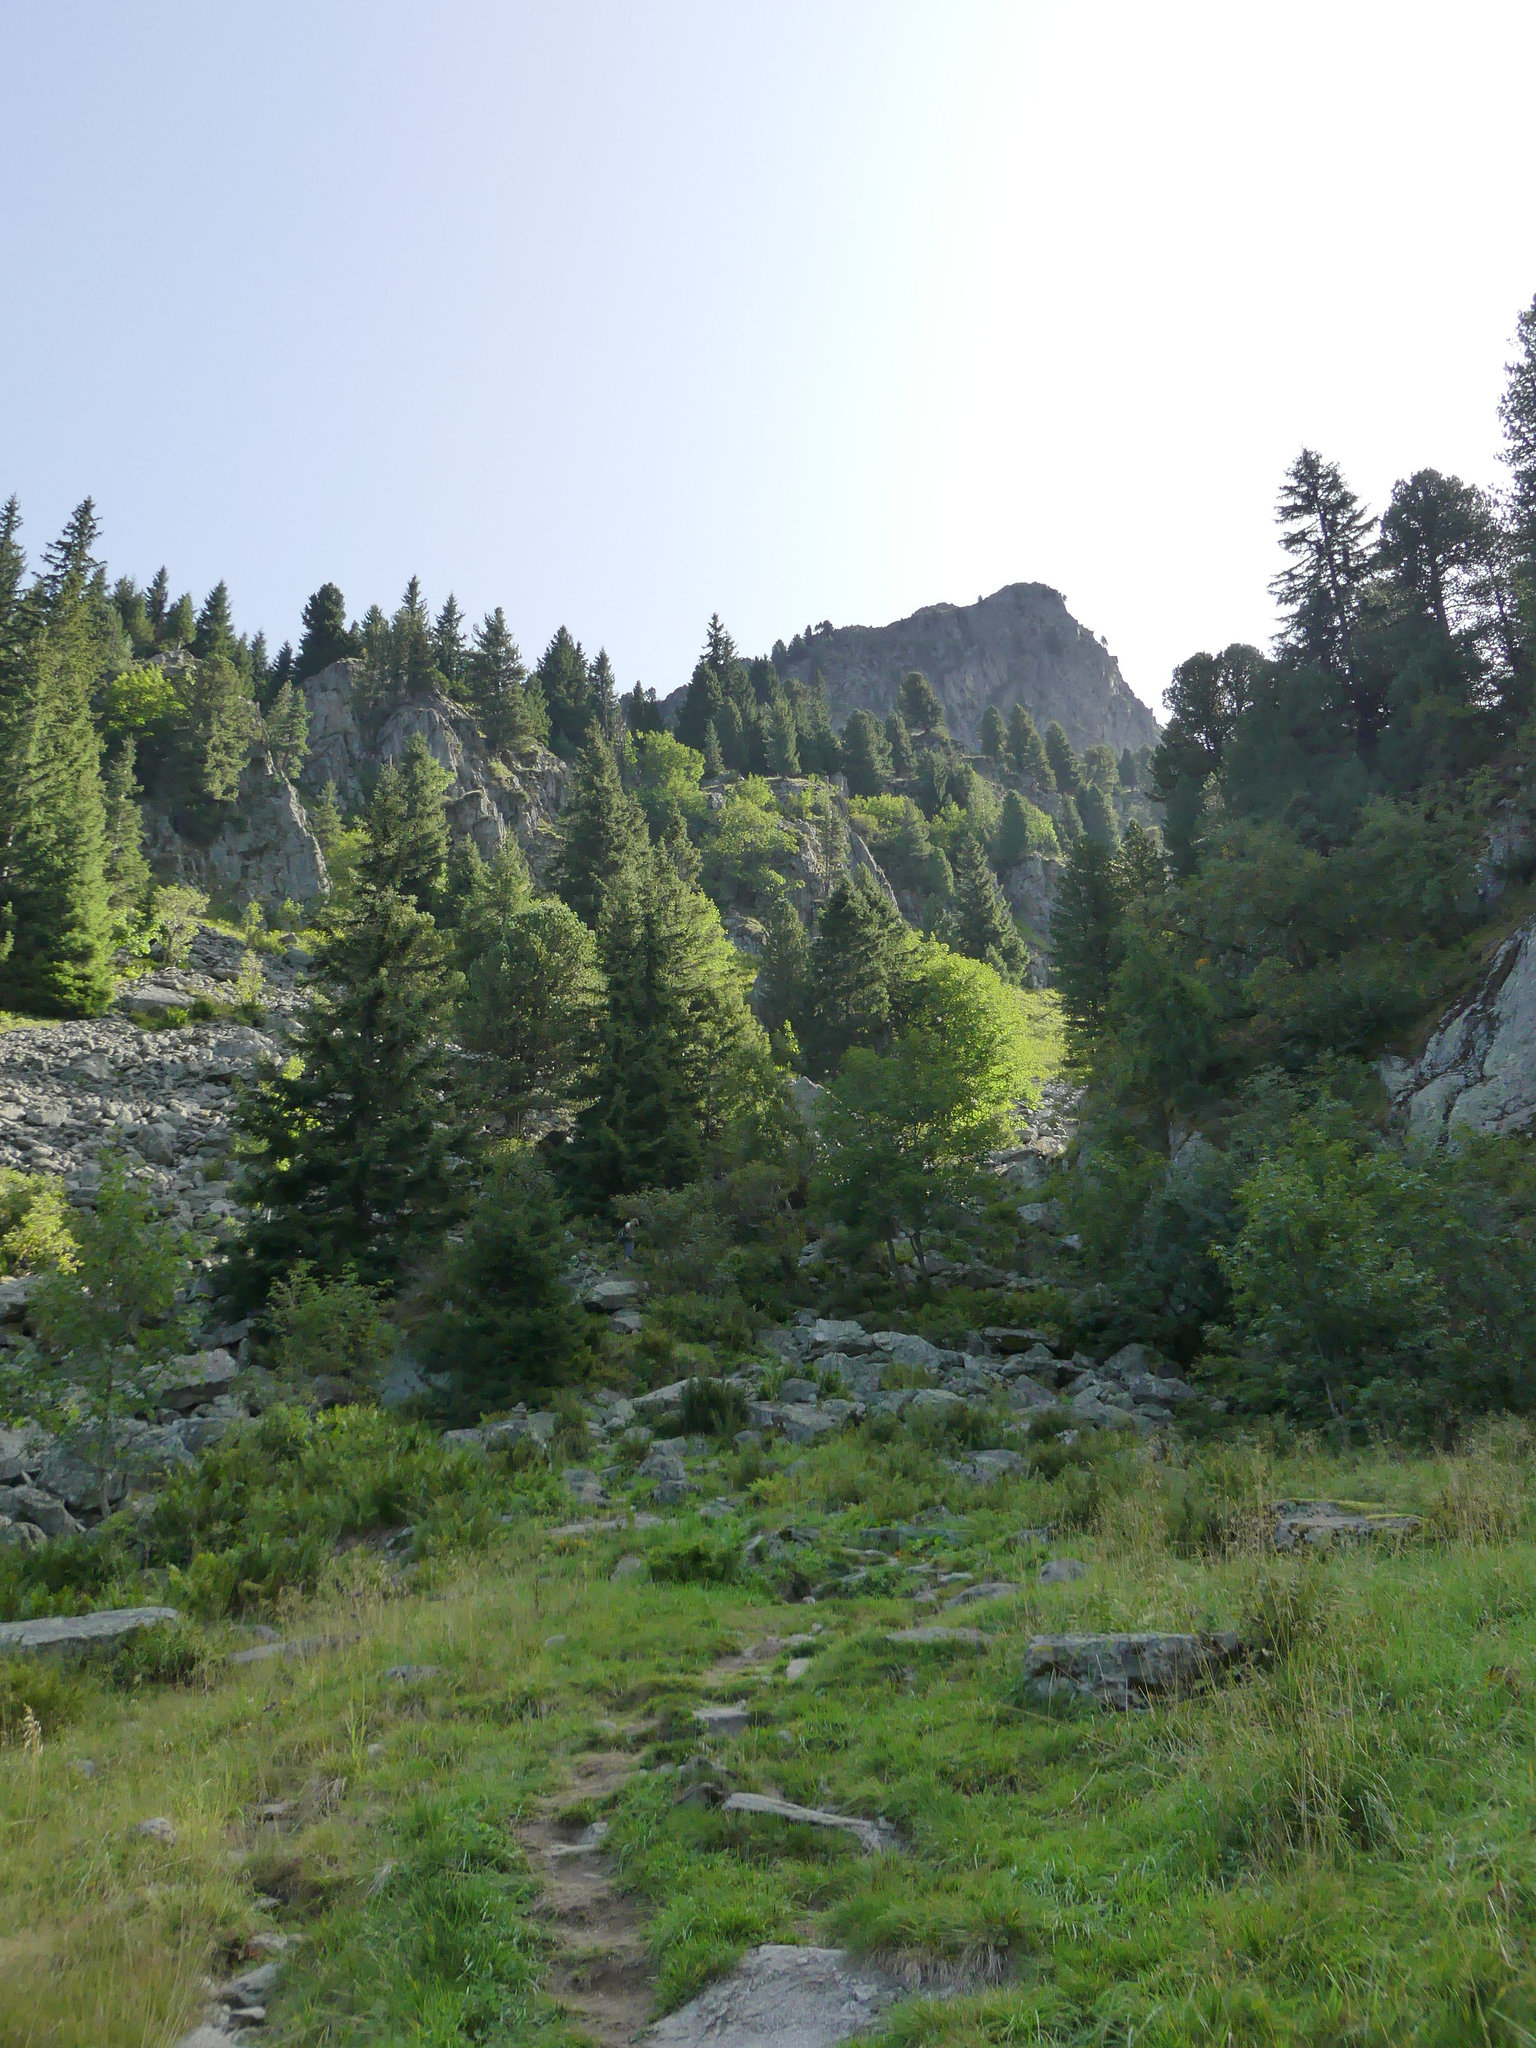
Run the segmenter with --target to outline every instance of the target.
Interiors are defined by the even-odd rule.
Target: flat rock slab
[[[357,1640],[354,1635],[340,1636],[320,1636],[264,1643],[230,1654],[226,1660],[229,1665],[238,1666],[253,1664],[277,1658],[290,1659],[343,1647]]]
[[[854,1837],[868,1853],[880,1853],[895,1850],[898,1845],[894,1830],[881,1821],[841,1815],[822,1809],[809,1809],[774,1796],[734,1792],[723,1804],[721,1812],[765,1815],[791,1822],[847,1833]]]
[[[1421,1526],[1420,1518],[1362,1504],[1325,1501],[1284,1501],[1276,1504],[1274,1538],[1276,1548],[1288,1550],[1303,1542],[1320,1547],[1339,1540],[1403,1539],[1417,1532]]]
[[[167,1607],[143,1607],[99,1612],[75,1617],[50,1617],[0,1625],[0,1655],[51,1655],[66,1659],[108,1653],[129,1636],[142,1629],[163,1625],[178,1625],[182,1618],[180,1611]]]
[[[728,1976],[652,2027],[641,2039],[652,2048],[833,2048],[868,2030],[879,2015],[911,1992],[888,1974],[857,1962],[844,1950],[774,1944],[751,1950]]]
[[[707,1734],[733,1735],[746,1729],[750,1721],[750,1709],[744,1702],[728,1705],[703,1707],[693,1710],[692,1718]]]
[[[961,1644],[974,1647],[987,1645],[992,1639],[979,1629],[924,1625],[888,1632],[886,1640],[894,1644],[916,1645]]]
[[[1241,1659],[1243,1649],[1237,1636],[1227,1633],[1212,1635],[1135,1633],[1035,1637],[1026,1651],[1025,1676],[1031,1694],[1044,1701],[1077,1695],[1120,1710],[1147,1707],[1156,1700],[1180,1697],[1220,1674]]]
[[[1050,1559],[1040,1567],[1038,1580],[1041,1585],[1071,1584],[1087,1575],[1088,1567],[1083,1561],[1070,1558]]]
[[[991,1600],[1017,1596],[1021,1589],[1015,1582],[992,1581],[969,1587],[955,1594],[943,1603],[946,1610]]]

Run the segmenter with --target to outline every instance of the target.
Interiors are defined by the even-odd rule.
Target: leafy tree
[[[707,760],[663,730],[633,735],[626,750],[626,779],[631,780],[652,839],[662,839],[680,822],[686,825],[698,821],[706,811],[699,785],[708,772]]]
[[[581,1111],[567,1165],[572,1183],[590,1206],[641,1188],[677,1186],[697,1178],[733,1123],[776,1093],[766,1041],[744,998],[742,964],[726,937],[715,908],[679,866],[677,845],[652,848],[626,865],[606,897],[600,932],[600,962],[607,981],[607,1008],[591,1103]]]
[[[836,1221],[866,1243],[885,1243],[895,1273],[898,1235],[909,1236],[921,1272],[926,1272],[929,1233],[938,1221],[979,1196],[984,1155],[1008,1141],[1025,1080],[1023,1026],[1017,998],[988,967],[929,944],[912,983],[912,1019],[887,1055],[862,1046],[850,1049],[830,1087],[819,1125],[825,1151],[814,1192]]]
[[[105,823],[99,745],[90,714],[90,690],[97,644],[92,615],[94,511],[89,499],[78,508],[63,536],[48,552],[46,572],[24,591],[19,509],[13,497],[0,514],[0,1003],[17,1010],[66,1015],[98,1015],[112,998],[111,912],[105,866]]]
[[[744,901],[755,906],[775,897],[783,888],[778,870],[798,853],[798,840],[781,818],[767,784],[751,776],[731,789],[717,815],[702,858],[705,888],[718,901]]]
[[[295,662],[296,679],[302,680],[321,672],[337,661],[355,656],[361,651],[358,636],[347,624],[345,599],[338,585],[328,582],[321,585],[305,603],[302,615],[303,632]]]
[[[972,830],[960,830],[949,848],[954,881],[954,897],[947,923],[951,941],[959,953],[988,962],[998,973],[1016,981],[1028,965],[1028,956],[984,849]]]
[[[867,710],[859,709],[852,713],[844,727],[841,739],[841,763],[850,791],[858,797],[879,794],[886,786],[892,771],[891,752],[878,720]]]
[[[323,1281],[354,1272],[369,1285],[394,1286],[413,1259],[435,1249],[462,1204],[453,1159],[473,1150],[456,1106],[460,1079],[447,1038],[457,986],[432,919],[399,890],[396,880],[414,864],[402,858],[401,805],[376,793],[366,821],[367,838],[352,888],[333,908],[315,951],[312,1000],[290,1032],[288,1060],[264,1065],[238,1099],[235,1119],[243,1162],[236,1193],[250,1214],[246,1232],[230,1263],[230,1292],[242,1306],[260,1305],[274,1281],[305,1259]]]
[[[1072,848],[1058,886],[1052,917],[1051,936],[1056,981],[1066,1021],[1080,1043],[1090,1040],[1102,1024],[1109,997],[1111,978],[1118,963],[1117,936],[1124,903],[1120,873],[1113,850],[1106,842],[1083,834]]]
[[[943,733],[945,728],[942,705],[928,678],[919,671],[911,671],[904,677],[900,688],[898,707],[909,729],[915,733]]]
[[[511,1152],[500,1157],[471,1211],[461,1240],[450,1256],[441,1284],[447,1304],[426,1320],[418,1340],[426,1366],[448,1376],[448,1419],[469,1422],[574,1379],[590,1358],[591,1346],[582,1315],[565,1283],[566,1227],[553,1180],[526,1152]]]
[[[623,788],[612,749],[601,734],[591,734],[578,756],[571,794],[562,814],[563,843],[555,867],[555,885],[560,896],[592,930],[598,927],[608,892],[644,850],[648,836],[638,800]]]
[[[433,758],[423,735],[412,734],[401,756],[384,764],[368,807],[369,869],[374,888],[390,890],[427,913],[438,904],[445,881],[449,839],[444,800],[452,776]]]
[[[885,720],[885,738],[890,757],[892,775],[903,779],[912,777],[916,772],[916,761],[909,730],[900,710],[894,710]]]
[[[279,771],[291,780],[298,777],[308,753],[308,707],[305,695],[286,679],[281,685],[264,720],[266,740]]]
[[[832,1073],[852,1045],[883,1046],[900,1013],[900,996],[911,938],[900,914],[862,868],[838,883],[821,912],[811,950],[810,1000],[802,1042],[810,1072],[817,1077]]]
[[[139,788],[135,778],[135,752],[132,737],[125,739],[110,761],[104,783],[104,864],[111,908],[120,917],[144,911],[150,883],[150,868],[142,850],[143,824]]]
[[[145,1189],[129,1180],[122,1159],[108,1161],[92,1210],[81,1213],[74,1227],[77,1247],[69,1262],[42,1276],[30,1306],[43,1342],[58,1361],[63,1379],[61,1417],[70,1436],[78,1433],[95,1466],[100,1509],[104,1516],[122,1487],[121,1472],[129,1446],[119,1429],[123,1415],[153,1399],[166,1360],[185,1340],[174,1315],[177,1291],[186,1274],[188,1245],[178,1233],[157,1218]]]
[[[1007,742],[1002,716],[996,704],[988,704],[981,723],[980,736],[981,752],[995,762],[1002,762]]]

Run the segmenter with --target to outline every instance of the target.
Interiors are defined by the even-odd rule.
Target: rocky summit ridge
[[[1041,729],[1055,719],[1079,752],[1098,742],[1120,750],[1156,744],[1159,729],[1153,711],[1132,692],[1104,644],[1070,614],[1060,592],[1040,583],[1014,583],[968,605],[933,604],[889,625],[825,627],[790,643],[782,671],[807,682],[819,670],[826,686],[834,722],[840,726],[856,708],[885,716],[892,709],[904,674],[922,670],[940,697],[951,733],[962,742],[976,744],[986,706],[996,704],[1005,715],[1015,700],[1024,703]]]

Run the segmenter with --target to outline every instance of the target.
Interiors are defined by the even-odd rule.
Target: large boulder
[[[1242,1657],[1242,1645],[1236,1635],[1130,1633],[1035,1637],[1028,1645],[1025,1663],[1026,1687],[1032,1696],[1045,1702],[1076,1695],[1119,1710],[1145,1707],[1157,1700],[1180,1697],[1226,1671]]]
[[[1440,1024],[1416,1061],[1385,1060],[1381,1070],[1397,1119],[1411,1137],[1434,1144],[1461,1133],[1504,1134],[1529,1131],[1536,1122],[1536,919],[1519,928],[1498,950],[1475,993]]]
[[[49,1617],[0,1625],[0,1656],[36,1656],[72,1661],[109,1653],[133,1633],[147,1628],[178,1625],[182,1618],[178,1610],[161,1605],[113,1610],[73,1617]]]

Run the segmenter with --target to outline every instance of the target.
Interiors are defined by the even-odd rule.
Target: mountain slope
[[[996,703],[1005,714],[1016,698],[1028,707],[1042,730],[1052,718],[1060,722],[1077,751],[1102,740],[1118,750],[1156,742],[1157,724],[1153,712],[1127,687],[1115,659],[1068,611],[1059,593],[1042,584],[1011,584],[970,606],[935,604],[885,627],[845,626],[795,638],[780,669],[808,681],[817,668],[825,680],[835,721],[840,725],[854,709],[865,708],[884,716],[892,708],[902,677],[912,669],[922,669],[939,693],[953,735],[974,744],[987,703]]]

